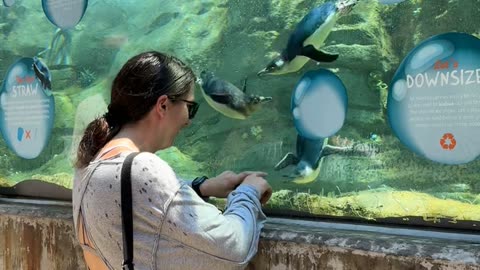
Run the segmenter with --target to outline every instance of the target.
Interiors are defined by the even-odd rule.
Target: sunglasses
[[[170,100],[174,102],[177,101],[182,101],[186,103],[187,104],[188,114],[189,119],[193,119],[198,111],[199,105],[197,102],[188,100],[169,97]]]

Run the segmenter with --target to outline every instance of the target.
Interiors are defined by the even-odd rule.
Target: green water
[[[374,219],[393,217],[417,217],[432,225],[440,219],[468,221],[471,229],[477,229],[480,221],[480,160],[461,165],[444,165],[415,154],[404,146],[392,132],[386,118],[386,104],[389,83],[403,58],[418,44],[429,37],[447,32],[465,32],[480,37],[478,19],[480,0],[428,0],[406,1],[396,5],[381,5],[375,0],[360,1],[350,14],[339,19],[326,41],[325,50],[341,54],[335,62],[317,65],[312,60],[298,72],[279,76],[260,78],[255,75],[283,48],[295,26],[307,12],[324,1],[299,0],[121,1],[90,1],[84,17],[71,33],[72,38],[70,50],[71,66],[57,66],[50,62],[55,103],[55,120],[52,135],[46,147],[37,158],[29,160],[18,157],[0,139],[0,185],[8,186],[27,179],[39,179],[71,187],[73,154],[80,135],[88,122],[105,112],[110,82],[123,63],[134,54],[152,49],[173,54],[190,64],[197,74],[206,69],[240,87],[247,76],[247,92],[274,98],[270,101],[244,121],[228,118],[209,107],[198,88],[195,96],[201,107],[192,124],[176,139],[175,148],[159,153],[182,176],[187,178],[205,174],[211,176],[225,171],[261,170],[269,173],[268,179],[276,192],[268,207],[287,212],[293,210],[318,215]],[[296,134],[290,108],[292,90],[305,72],[320,67],[331,69],[345,84],[348,96],[348,110],[344,127],[327,141],[332,146],[344,147],[361,146],[365,155],[352,152],[334,154],[324,157],[319,175],[313,183],[299,185],[284,177],[288,170],[275,171],[274,166],[288,152],[295,152]],[[32,57],[48,47],[55,35],[56,27],[47,20],[38,1],[18,1],[11,8],[0,7],[0,79],[18,57]],[[455,227],[455,222],[444,225]]]

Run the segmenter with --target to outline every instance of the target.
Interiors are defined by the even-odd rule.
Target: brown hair
[[[180,60],[174,57],[155,51],[150,51],[134,56],[126,62],[114,79],[111,90],[111,99],[107,113],[89,123],[83,135],[77,151],[77,159],[75,165],[78,168],[86,167],[93,159],[99,150],[120,131],[121,127],[125,124],[135,122],[143,118],[151,109],[156,103],[159,97],[166,94],[170,97],[180,97],[188,93],[195,83],[195,76],[192,70],[188,67]]]

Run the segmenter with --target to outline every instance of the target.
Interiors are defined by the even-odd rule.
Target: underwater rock
[[[12,185],[5,179],[1,177],[0,178],[0,187],[8,187]]]
[[[153,47],[157,50],[171,53],[187,62],[192,59],[197,58],[203,58],[207,50],[211,49],[215,44],[222,41],[222,33],[226,31],[227,24],[227,8],[224,7],[226,0],[211,0],[206,8],[204,3],[200,1],[193,1],[177,2],[162,6],[163,12],[170,12],[173,14],[179,13],[175,16],[171,16],[175,23],[164,23],[165,19],[159,19],[159,14],[154,12],[150,13],[141,12],[133,13],[136,16],[129,16],[125,23],[136,25],[136,29],[129,34],[129,42],[118,51],[113,62],[111,73],[116,73],[125,62],[133,55],[141,51],[151,50]],[[160,20],[161,27],[161,31],[154,31],[157,29],[152,25],[156,20]],[[146,1],[145,5],[155,5],[156,1]]]
[[[452,30],[452,24],[455,24],[454,28],[456,32],[462,32],[471,34],[479,30],[478,23],[472,23],[474,22],[478,22],[478,15],[480,11],[480,4],[478,0],[469,1],[455,0],[451,0],[449,1],[415,1],[413,14],[417,17],[416,29],[411,32],[415,32],[414,39],[415,37],[414,43],[416,44],[432,36],[435,32],[439,34],[453,31]],[[458,18],[459,14],[461,14],[461,18]],[[414,14],[416,10],[418,14]]]
[[[301,19],[304,15],[308,13],[310,7],[318,6],[320,2],[309,0],[270,0],[270,16],[280,23],[284,24],[282,28],[285,29],[292,29]]]
[[[146,33],[147,35],[151,33],[151,32],[159,29],[165,25],[169,23],[175,19],[179,17],[180,13],[178,12],[164,12],[166,13],[161,13],[148,27],[148,29]]]
[[[30,3],[18,3],[14,6],[8,9],[9,13],[6,19],[9,23],[9,29],[8,34],[4,36],[2,34],[2,50],[8,50],[14,52],[14,54],[24,56],[33,56],[47,47],[54,32],[51,23],[45,18],[45,14],[41,10],[41,0],[35,5],[39,8],[31,8]]]
[[[74,83],[77,77],[76,71],[73,68],[69,67],[65,67],[67,68],[57,69],[50,69],[50,71],[52,78],[52,91],[62,91],[74,85]]]
[[[81,87],[84,88],[88,87],[89,86],[95,82],[97,78],[97,76],[95,72],[87,68],[84,68],[79,72],[78,77],[78,81]]]
[[[74,107],[70,98],[66,95],[60,92],[54,92],[55,108],[55,115],[54,128],[52,136],[57,136],[56,130],[66,131],[64,130],[73,130],[74,124],[75,107]]]
[[[368,135],[373,129],[380,133],[390,132],[389,127],[386,123],[383,114],[381,114],[376,110],[374,110],[370,107],[357,107],[353,106],[353,108],[349,108],[350,112],[347,116],[347,124],[355,129],[359,133]]]
[[[455,28],[455,32],[461,32],[473,34],[479,31],[477,24],[471,22],[478,21],[478,15],[480,8],[478,1],[462,1],[456,0],[446,1],[430,1],[413,0],[409,1],[405,1],[400,4],[391,6],[381,6],[379,10],[386,29],[391,38],[392,47],[396,55],[403,58],[415,45],[428,38],[436,34],[440,34],[450,32]],[[463,18],[457,18],[460,13]]]
[[[347,45],[342,43],[335,45],[330,45],[325,47],[325,50],[331,52],[335,52],[339,54],[339,58],[334,62],[336,63],[320,64],[329,67],[346,68],[350,70],[360,70],[364,71],[375,70],[382,69],[380,70],[385,70],[385,68],[382,64],[382,60],[384,61],[379,52],[379,48],[377,46],[369,44],[370,45],[361,45],[357,44]],[[357,75],[358,78],[358,72]]]
[[[267,208],[285,208],[310,213],[315,215],[330,216],[347,216],[368,219],[376,219],[383,218],[421,216],[425,222],[438,222],[440,218],[449,220],[452,222],[459,220],[472,220],[476,221],[480,220],[480,204],[475,204],[460,202],[449,199],[442,199],[420,192],[385,190],[372,190],[339,195],[330,193],[323,196],[303,192],[295,193],[288,190],[281,190],[273,193],[271,199],[267,204]]]
[[[32,179],[45,181],[46,182],[52,183],[68,188],[72,188],[73,184],[73,174],[63,173],[56,173],[58,174],[48,175],[44,175],[38,174],[32,175]]]

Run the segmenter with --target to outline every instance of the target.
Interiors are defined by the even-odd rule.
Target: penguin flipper
[[[40,79],[44,77],[45,76],[40,70],[35,63],[32,66],[35,74],[38,79]]]
[[[299,159],[292,153],[290,152],[286,154],[283,159],[276,164],[274,168],[275,170],[279,170],[284,168],[288,166],[293,164],[297,164],[299,161]]]
[[[41,71],[39,69],[36,64],[33,64],[33,67],[35,75],[40,81],[43,88],[46,89],[51,89],[51,82],[47,79],[45,74]]]
[[[313,45],[309,45],[307,46],[302,48],[302,50],[300,54],[301,55],[305,56],[318,62],[332,62],[336,60],[339,56],[338,54],[332,54],[317,50]]]
[[[46,89],[51,90],[51,88],[52,90],[51,81],[47,79],[44,83],[44,89]]]
[[[245,77],[242,89],[242,90],[245,94],[246,92],[247,81],[248,77]]]

